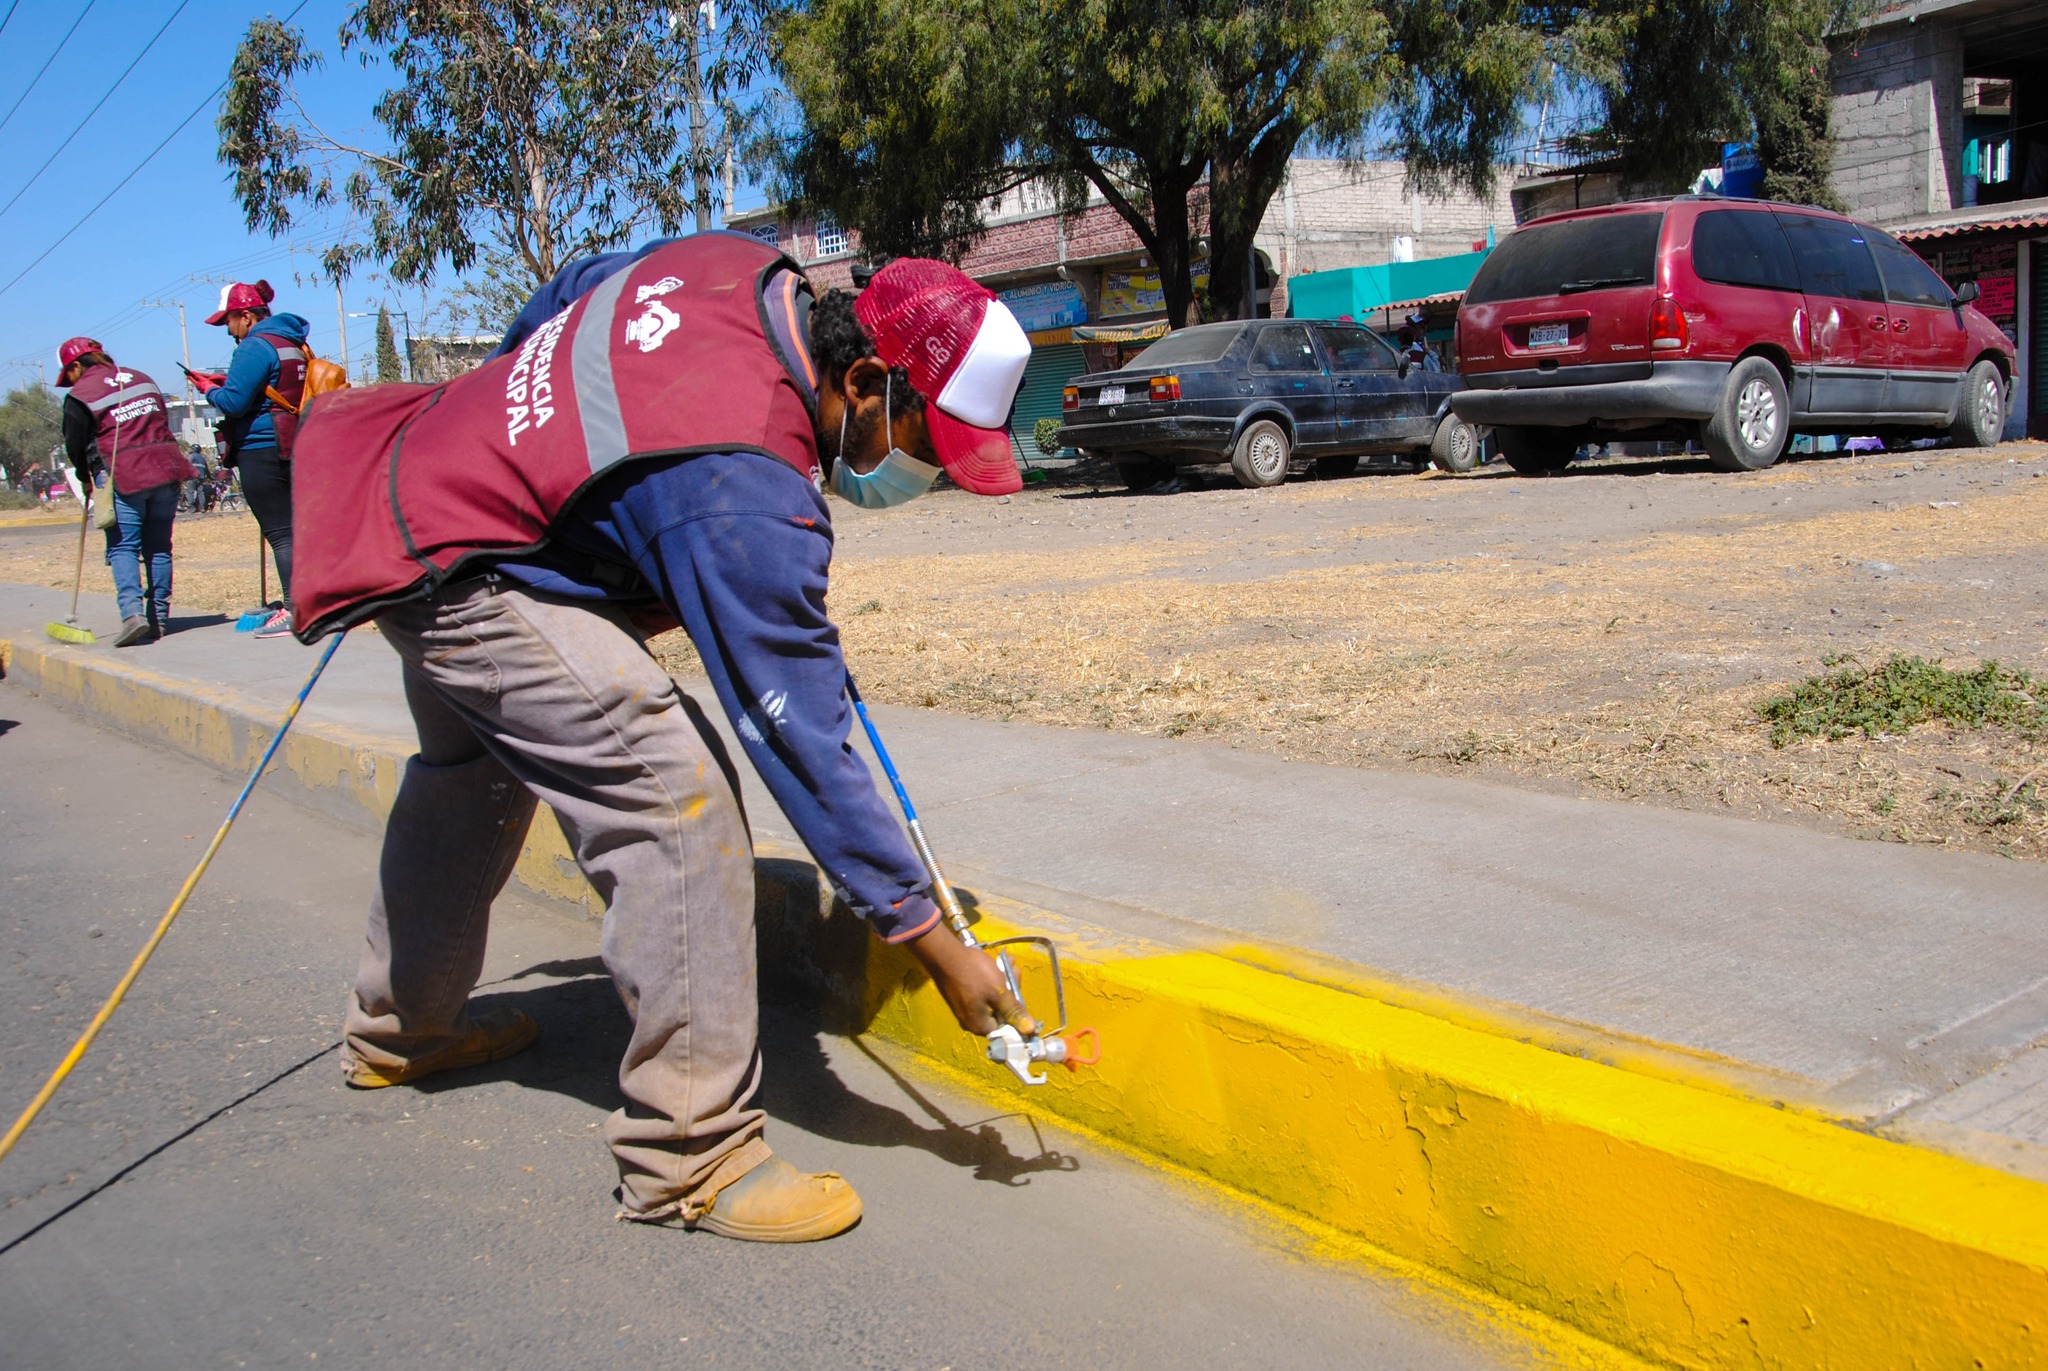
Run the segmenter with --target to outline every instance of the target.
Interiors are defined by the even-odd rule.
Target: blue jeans
[[[124,620],[146,613],[158,630],[167,630],[172,589],[172,530],[179,488],[175,481],[133,494],[115,492],[116,526],[106,530],[106,557],[114,580],[120,614]],[[148,590],[144,590],[145,573]]]

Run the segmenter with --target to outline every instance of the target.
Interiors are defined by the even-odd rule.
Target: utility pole
[[[340,349],[343,365],[348,365],[349,361],[346,327],[347,314],[343,300],[342,281],[337,272],[334,279],[337,312],[340,337]]]
[[[185,382],[185,393],[188,404],[196,404],[196,398],[189,376],[191,361],[185,307],[182,301],[145,301],[139,302],[146,307],[159,308],[173,308],[177,310],[180,328],[182,353],[184,366],[187,370]]]
[[[706,232],[712,228],[712,195],[707,175],[710,162],[708,148],[708,115],[703,97],[702,50],[699,20],[706,20],[714,32],[717,20],[715,0],[702,0],[691,5],[688,19],[671,16],[671,26],[687,22],[685,89],[689,104],[689,138],[692,188],[697,232]]]

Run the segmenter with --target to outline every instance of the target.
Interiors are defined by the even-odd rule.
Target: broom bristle
[[[46,635],[60,641],[83,645],[93,645],[96,641],[95,635],[88,629],[74,625],[52,621],[46,624]]]

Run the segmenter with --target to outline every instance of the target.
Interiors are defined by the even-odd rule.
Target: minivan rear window
[[[1125,370],[1213,362],[1224,356],[1242,331],[1242,324],[1216,324],[1195,326],[1170,333],[1144,350],[1124,366]]]
[[[1619,213],[1527,227],[1508,236],[1485,258],[1464,298],[1468,304],[1561,295],[1651,283],[1654,279],[1656,250],[1664,218],[1662,211]]]

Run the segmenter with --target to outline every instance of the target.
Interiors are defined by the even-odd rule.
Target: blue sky
[[[0,0],[0,15],[16,6],[0,36],[0,115],[20,98],[20,107],[0,130],[0,205],[10,201],[167,21],[162,37],[44,173],[0,219],[0,287],[52,245],[56,250],[0,295],[0,388],[56,373],[55,346],[80,332],[98,338],[117,359],[153,374],[169,390],[179,379],[179,324],[175,309],[144,307],[143,301],[184,301],[195,367],[220,370],[232,348],[223,331],[201,322],[217,307],[221,279],[268,279],[277,290],[276,308],[306,315],[316,352],[340,356],[335,289],[318,274],[318,256],[344,224],[343,214],[296,225],[284,241],[247,230],[216,152],[214,88],[222,82],[245,27],[254,18],[290,13],[294,0],[274,5],[224,0],[141,0],[70,0]],[[330,133],[376,142],[370,113],[387,73],[341,57],[334,35],[354,0],[308,0],[294,21],[329,61],[299,85],[310,111]],[[435,299],[361,271],[343,286],[347,311],[407,310],[420,330]],[[70,227],[204,100],[207,107],[76,232]],[[352,367],[358,376],[373,336],[374,319],[347,320]],[[60,52],[57,45],[83,11],[83,19]],[[32,90],[28,84],[55,51],[55,58]]]

